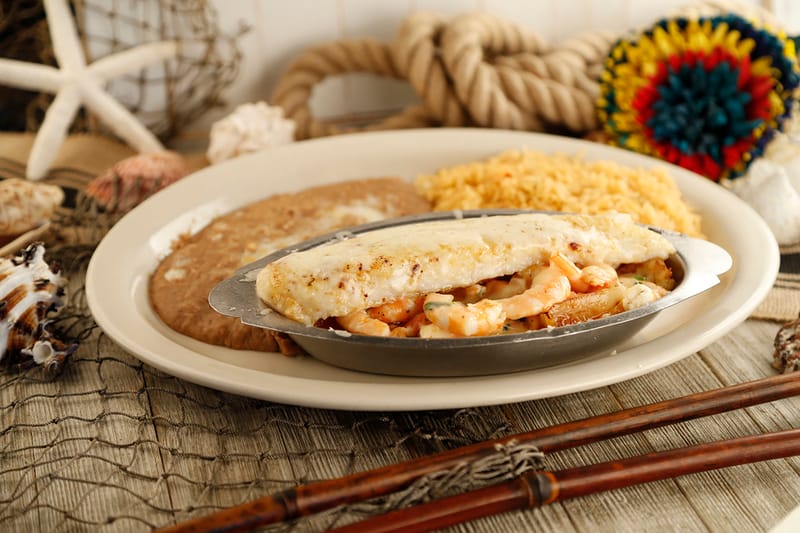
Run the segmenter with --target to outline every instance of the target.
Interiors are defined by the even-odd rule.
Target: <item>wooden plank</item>
[[[600,493],[572,501],[567,501],[527,514],[530,521],[529,530],[546,531],[640,531],[643,523],[642,519],[631,520],[631,502],[636,502],[636,513],[641,517],[653,518],[663,514],[665,508],[675,511],[671,526],[677,530],[688,531],[697,530],[702,524],[685,499],[670,480],[651,484],[645,487],[632,487],[611,492]],[[584,418],[597,414],[616,411],[624,407],[614,393],[613,386],[521,405],[522,408],[532,407],[534,413],[541,418],[536,424],[547,426],[557,423]],[[547,459],[547,467],[555,470],[576,466],[598,463],[654,451],[642,434],[635,434],[552,454]],[[648,403],[649,399],[642,399],[635,404]]]
[[[8,427],[18,423],[3,437],[5,450],[27,447],[30,453],[3,453],[4,468],[19,468],[22,483],[35,476],[21,501],[31,511],[18,513],[16,520],[18,531],[37,523],[37,530],[105,525],[111,531],[126,531],[144,526],[153,509],[169,508],[166,492],[158,490],[160,474],[155,435],[150,424],[141,421],[150,418],[147,406],[141,404],[137,392],[141,384],[140,367],[129,355],[105,360],[99,365],[92,355],[81,349],[70,363],[64,374],[54,381],[27,381],[24,390],[16,389],[24,401],[14,406],[14,420],[7,420]],[[9,393],[15,390],[3,389],[0,393],[0,403],[5,405],[13,401]],[[112,524],[107,521],[110,516],[116,517]],[[30,375],[37,376],[35,369]]]
[[[776,461],[700,474],[584,498],[577,502],[564,502],[565,516],[552,508],[519,515],[531,517],[531,529],[543,531],[600,530],[629,531],[666,527],[672,530],[691,531],[720,530],[761,531],[776,523],[794,504],[792,493],[796,495],[797,473],[790,465],[797,461]],[[645,376],[603,389],[559,398],[521,404],[516,408],[528,413],[515,416],[515,420],[533,420],[532,427],[547,425],[620,408],[629,407],[717,387],[723,384],[715,371],[699,356],[692,356],[679,363]],[[751,411],[774,413],[773,409],[757,407],[620,438],[574,451],[555,454],[547,459],[557,462],[563,461],[568,466],[591,463],[633,453],[640,453],[760,432],[767,428],[751,415]],[[739,329],[739,335],[712,346],[709,351],[723,350],[728,358],[733,357],[742,362],[736,373],[752,379],[766,375],[768,364],[753,370],[753,360],[748,360],[740,353],[759,347],[769,346],[763,326],[755,322],[753,334],[746,326]],[[631,517],[630,502],[635,502],[635,515]],[[491,519],[481,524],[489,530]],[[784,419],[781,429],[791,427]]]
[[[37,503],[36,483],[39,478],[34,465],[36,461],[35,436],[38,429],[29,427],[27,400],[28,390],[33,387],[24,374],[19,375],[3,375],[0,381],[0,437],[0,530],[6,529],[7,524],[19,524],[28,529],[39,531],[43,530]]]
[[[294,486],[298,480],[283,442],[282,432],[289,419],[286,406],[255,400],[225,393],[187,383],[179,379],[154,371],[147,376],[148,400],[152,407],[166,485],[169,489],[175,519],[179,521],[254,499],[268,493]],[[169,523],[169,517],[161,517],[162,525]]]
[[[771,366],[774,348],[773,341],[781,324],[763,320],[750,320],[704,350],[701,355],[716,375],[726,384],[755,379],[777,373]],[[756,466],[754,475],[759,477],[759,485],[768,488],[749,498],[745,487],[741,492],[742,504],[757,511],[757,519],[764,530],[772,527],[800,502],[800,495],[798,473],[800,469],[800,458],[790,458]],[[769,432],[795,428],[800,420],[800,398],[789,398],[767,404],[751,407],[744,411],[752,419],[754,432]]]
[[[0,440],[5,460],[34,472],[41,484],[34,505],[47,506],[27,514],[23,523],[42,529],[68,529],[117,517],[107,530],[135,530],[147,524],[164,525],[174,506],[180,518],[248,500],[303,482],[325,479],[392,463],[473,442],[769,375],[775,324],[751,320],[696,355],[645,376],[596,390],[511,405],[445,411],[373,413],[309,409],[256,401],[195,386],[138,364],[106,339],[99,349],[104,363],[77,360],[57,385],[26,383],[22,392],[17,386],[0,389],[0,405],[9,405],[14,395],[29,396],[39,389],[45,395],[14,408],[9,423],[28,422],[33,428],[14,428],[15,442]],[[593,495],[536,510],[511,513],[452,528],[456,531],[512,531],[576,532],[600,530],[763,531],[772,526],[800,501],[800,462],[793,458],[711,472]],[[558,469],[722,438],[794,427],[800,416],[800,399],[790,399],[560,452],[547,457],[548,467]],[[357,520],[364,510],[351,507],[298,523],[301,531]],[[25,451],[32,443],[42,448]],[[58,400],[44,397],[58,392]],[[67,509],[68,519],[57,509]]]

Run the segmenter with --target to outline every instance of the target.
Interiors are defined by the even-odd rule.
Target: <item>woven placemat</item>
[[[775,284],[765,299],[751,316],[755,318],[785,322],[793,320],[800,314],[800,243],[790,246],[782,247],[780,269]]]

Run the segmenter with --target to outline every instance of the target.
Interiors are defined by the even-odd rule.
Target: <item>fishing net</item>
[[[223,92],[236,78],[241,58],[237,43],[239,37],[247,30],[243,27],[231,35],[220,30],[215,9],[205,0],[75,0],[71,3],[88,62],[146,43],[172,39],[179,44],[178,56],[168,61],[112,80],[108,86],[109,92],[135,115],[151,131],[163,140],[174,137],[193,121],[213,107],[221,105]],[[17,0],[0,4],[0,57],[40,63],[57,66],[42,2],[35,0]],[[0,87],[0,130],[19,131],[37,131],[54,95]],[[70,131],[109,134],[101,124],[82,110]]]
[[[55,326],[62,336],[80,342],[80,347],[57,376],[46,375],[41,368],[3,367],[0,372],[0,531],[38,530],[43,523],[52,531],[71,531],[102,527],[104,531],[143,531],[247,501],[303,483],[342,475],[512,433],[512,428],[500,408],[489,408],[403,413],[375,413],[302,408],[246,398],[198,386],[152,368],[122,350],[98,328],[89,311],[82,282],[93,247],[77,244],[50,248],[49,257],[60,262],[71,281],[68,300]],[[499,451],[497,460],[476,472],[454,472],[448,476],[426,479],[395,498],[334,509],[317,516],[270,528],[282,531],[315,531],[354,521],[370,514],[463,488],[464,484],[496,481],[535,464],[536,454],[527,450],[510,450],[514,453]]]
[[[48,247],[48,259],[58,261],[70,282],[66,304],[53,326],[63,338],[80,344],[59,375],[48,375],[38,366],[0,365],[0,531],[83,531],[146,531],[309,482],[337,477],[527,430],[547,419],[564,420],[584,414],[578,401],[569,404],[573,409],[552,410],[554,404],[536,403],[434,411],[402,412],[339,411],[299,407],[253,399],[199,386],[151,367],[124,350],[99,328],[89,310],[84,282],[89,261],[100,239],[116,220],[90,204],[81,195],[82,185],[97,174],[78,168],[58,168],[54,179],[71,184],[69,208],[58,214]],[[93,58],[146,41],[170,38],[197,44],[197,48],[186,46],[169,69],[151,69],[118,82],[110,89],[152,130],[163,136],[172,135],[214,103],[236,73],[239,57],[234,36],[220,35],[213,10],[203,1],[80,0],[73,3],[79,22],[89,13],[103,24],[81,27]],[[477,470],[444,472],[424,479],[399,495],[370,503],[346,506],[270,529],[286,531],[316,531],[352,522],[366,515],[507,477],[539,466],[536,450],[504,449]],[[0,6],[0,47],[17,52],[5,56],[54,64],[39,1],[20,1]],[[36,130],[49,95],[17,94],[26,111],[15,124],[21,129]],[[22,175],[22,164],[0,160],[5,175]],[[586,405],[602,405],[603,391],[585,391]],[[10,104],[5,92],[0,93],[0,119],[5,120]],[[76,127],[86,130],[96,127],[85,117]],[[9,45],[16,30],[21,44]]]
[[[47,239],[47,260],[61,265],[63,275],[69,279],[64,306],[50,328],[63,340],[80,346],[55,375],[25,359],[0,363],[0,531],[77,531],[99,529],[106,531],[145,531],[204,514],[306,483],[340,476],[514,433],[513,418],[501,407],[396,413],[345,411],[305,408],[248,398],[202,387],[155,369],[126,352],[99,328],[89,309],[85,287],[86,272],[95,247],[120,216],[101,212],[82,192],[82,185],[95,174],[77,166],[59,169],[54,179],[72,185],[70,205],[59,210]],[[477,464],[422,478],[407,490],[382,499],[333,509],[316,516],[268,528],[280,531],[317,531],[351,522],[379,512],[498,481],[538,466],[538,452],[510,445]],[[18,178],[25,167],[9,162],[3,173]]]

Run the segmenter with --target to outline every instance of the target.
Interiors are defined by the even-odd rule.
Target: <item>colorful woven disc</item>
[[[619,40],[610,51],[601,80],[601,97],[598,103],[599,117],[613,144],[664,159],[715,180],[735,177],[741,174],[753,159],[761,154],[772,136],[782,128],[793,108],[800,79],[794,41],[781,34],[758,28],[735,14],[697,19],[664,19],[639,35]]]

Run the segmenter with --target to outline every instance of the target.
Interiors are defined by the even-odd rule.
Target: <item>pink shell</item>
[[[86,185],[86,194],[94,199],[108,212],[120,213],[128,211],[156,192],[186,176],[190,171],[189,165],[181,155],[175,152],[166,150],[157,152],[142,154],[127,158],[117,163]]]

